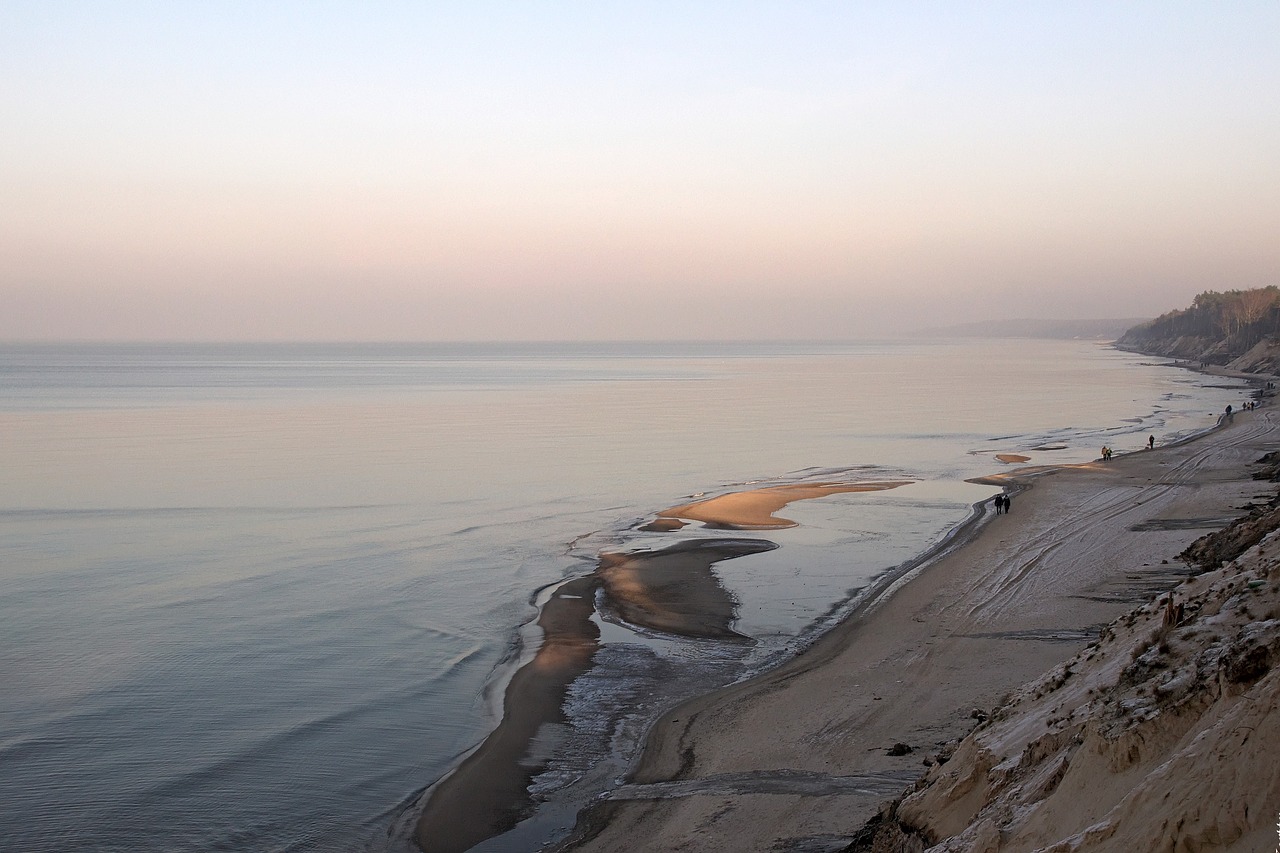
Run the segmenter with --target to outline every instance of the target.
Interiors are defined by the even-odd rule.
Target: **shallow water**
[[[380,850],[400,847],[410,804],[492,728],[503,681],[523,653],[540,590],[591,569],[600,549],[651,547],[676,538],[632,530],[663,507],[749,484],[859,476],[917,481],[893,491],[839,495],[793,504],[781,513],[801,526],[758,534],[782,547],[718,564],[715,571],[739,606],[735,629],[755,639],[750,646],[676,640],[606,623],[598,668],[571,691],[572,728],[547,734],[552,767],[534,785],[550,802],[538,818],[485,849],[525,849],[569,820],[574,795],[619,773],[649,713],[679,694],[739,676],[785,655],[877,574],[910,558],[959,522],[991,490],[962,480],[1003,468],[995,452],[1025,453],[1036,463],[1094,459],[1104,442],[1121,451],[1210,425],[1225,405],[1246,399],[1241,388],[1207,387],[1193,374],[1082,342],[943,341],[869,344],[291,345],[3,346],[0,356],[0,767],[0,848],[19,850]]]

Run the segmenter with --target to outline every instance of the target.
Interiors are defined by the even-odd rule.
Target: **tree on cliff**
[[[1128,330],[1118,343],[1141,348],[1160,342],[1168,349],[1186,349],[1176,343],[1194,338],[1194,346],[1203,352],[1212,350],[1225,359],[1242,354],[1267,337],[1280,336],[1280,287],[1270,286],[1251,290],[1207,291],[1196,296],[1190,308],[1169,312],[1151,321]]]

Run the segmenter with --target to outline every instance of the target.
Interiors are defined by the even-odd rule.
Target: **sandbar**
[[[562,706],[566,690],[573,680],[587,670],[598,647],[599,629],[590,619],[594,611],[593,596],[599,582],[593,575],[569,581],[555,590],[540,612],[538,623],[544,637],[534,657],[514,674],[506,691],[502,721],[475,752],[428,792],[427,804],[417,823],[413,838],[424,853],[459,853],[515,825],[533,804],[526,789],[540,768],[526,759],[536,735],[545,724],[564,721]]]
[[[666,509],[657,513],[659,519],[679,519],[703,522],[707,527],[742,530],[763,530],[796,527],[796,522],[772,515],[789,503],[843,493],[869,492],[887,490],[910,484],[910,480],[852,483],[801,483],[766,487],[727,494]]]
[[[686,526],[687,523],[677,518],[657,518],[647,523],[640,526],[636,529],[647,532],[668,532],[681,529]]]

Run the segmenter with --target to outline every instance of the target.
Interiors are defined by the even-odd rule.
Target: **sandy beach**
[[[874,592],[853,616],[780,669],[678,706],[656,723],[630,776],[581,815],[575,834],[558,849],[581,851],[707,851],[840,850],[888,798],[915,782],[944,745],[963,737],[1014,691],[1080,651],[1110,622],[1174,586],[1189,573],[1178,554],[1202,534],[1223,527],[1255,499],[1271,497],[1273,487],[1250,479],[1249,465],[1274,447],[1278,432],[1272,409],[1242,414],[1212,433],[1172,446],[1123,454],[1106,464],[1014,468],[989,481],[1015,493],[1011,512],[997,516],[989,506],[963,540]]]

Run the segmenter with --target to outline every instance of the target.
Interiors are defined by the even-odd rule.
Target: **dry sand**
[[[1188,569],[1174,557],[1202,533],[1224,526],[1254,497],[1272,490],[1250,479],[1247,466],[1273,447],[1279,433],[1271,409],[1237,415],[1226,428],[1192,442],[1116,457],[1115,461],[1062,469],[1028,468],[1006,473],[999,481],[1021,492],[1009,515],[987,514],[978,535],[870,598],[859,612],[796,659],[773,672],[683,704],[658,721],[630,778],[583,815],[574,836],[560,848],[582,851],[823,851],[840,849],[887,799],[921,776],[923,761],[943,745],[969,733],[981,712],[1084,648],[1103,626],[1182,580]],[[913,751],[892,756],[894,744],[907,744]]]

